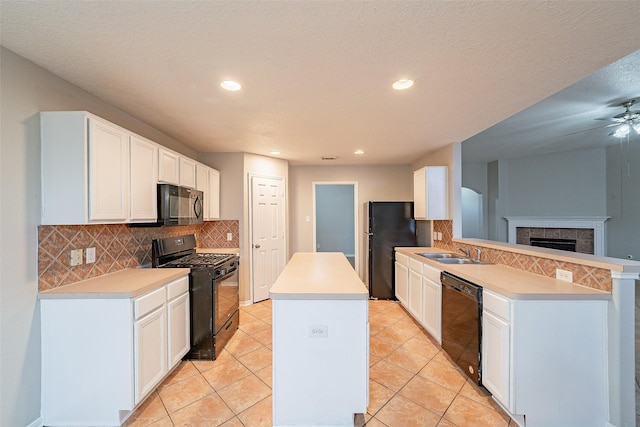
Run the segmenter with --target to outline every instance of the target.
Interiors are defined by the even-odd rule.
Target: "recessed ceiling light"
[[[280,151],[276,150],[272,150],[270,153],[270,154],[275,155],[280,155],[281,153]]]
[[[396,90],[405,90],[413,86],[414,82],[412,80],[408,79],[400,79],[393,83],[392,87]]]
[[[237,91],[241,89],[241,85],[237,82],[229,80],[225,80],[220,83],[220,86],[224,89],[230,91]]]
[[[364,153],[364,151],[360,149],[357,150],[353,152],[355,153],[353,154],[358,155],[363,155]]]

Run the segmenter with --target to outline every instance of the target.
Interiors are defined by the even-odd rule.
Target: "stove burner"
[[[204,267],[211,268],[219,266],[223,264],[227,261],[235,257],[235,255],[229,254],[199,253],[188,255],[162,265],[162,267],[191,268],[189,267]]]

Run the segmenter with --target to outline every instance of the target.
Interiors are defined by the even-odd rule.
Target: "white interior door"
[[[252,230],[251,235],[252,243],[252,277],[253,303],[258,302],[269,298],[269,290],[284,267],[286,256],[285,251],[284,179],[253,176],[251,180],[252,198]]]

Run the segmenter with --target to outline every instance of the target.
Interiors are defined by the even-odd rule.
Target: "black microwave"
[[[203,224],[203,192],[194,189],[168,184],[158,184],[157,188],[158,206],[158,221],[159,225],[173,226],[174,225],[192,225]]]

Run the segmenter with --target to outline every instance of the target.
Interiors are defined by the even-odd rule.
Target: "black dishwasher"
[[[482,309],[482,287],[446,272],[441,272],[442,292],[442,347],[456,364],[478,385],[482,385],[481,364]]]

